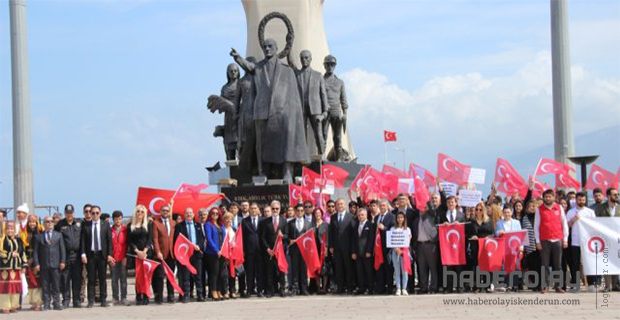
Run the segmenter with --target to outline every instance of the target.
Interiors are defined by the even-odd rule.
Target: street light
[[[586,186],[587,176],[587,165],[592,163],[600,156],[596,155],[592,155],[588,156],[577,156],[569,157],[568,159],[575,164],[580,166],[581,168],[581,178],[582,190],[585,190]]]

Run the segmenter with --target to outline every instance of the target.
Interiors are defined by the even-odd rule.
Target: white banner
[[[389,248],[398,248],[409,247],[409,242],[410,242],[404,229],[395,229],[394,230],[390,230],[386,232],[386,247]]]
[[[599,217],[595,218],[580,218],[573,227],[579,228],[582,262],[585,275],[616,275],[620,274],[620,218],[612,217]]]
[[[475,207],[478,203],[482,201],[482,191],[461,189],[459,192],[458,198],[458,202],[459,206],[464,207]]]

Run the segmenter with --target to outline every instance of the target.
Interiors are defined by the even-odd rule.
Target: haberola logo
[[[593,236],[588,239],[587,246],[588,250],[592,253],[599,253],[604,251],[605,247],[605,242],[601,237],[597,236]]]

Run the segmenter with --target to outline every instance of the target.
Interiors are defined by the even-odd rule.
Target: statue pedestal
[[[245,201],[252,202],[256,202],[261,206],[268,205],[271,201],[276,200],[281,201],[282,213],[289,206],[289,185],[280,179],[269,179],[266,185],[253,185],[241,184],[237,186],[221,186],[220,191],[225,194],[229,200],[239,203]],[[332,199],[343,198],[349,202],[348,193],[349,187],[356,176],[365,165],[354,163],[332,162],[324,162],[322,165],[330,164],[346,170],[349,174],[345,182],[344,188],[336,188],[335,192],[331,197]],[[315,172],[320,172],[321,162],[314,162],[307,166]],[[296,177],[301,175],[301,167],[296,173]]]

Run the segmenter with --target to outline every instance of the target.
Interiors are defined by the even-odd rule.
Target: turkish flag
[[[162,206],[169,204],[175,192],[175,190],[159,189],[144,187],[138,187],[138,194],[136,204],[143,204],[147,209],[149,214],[157,217],[161,214],[159,212]],[[209,207],[216,202],[223,199],[223,195],[219,194],[200,193],[196,199],[190,194],[177,194],[174,199],[174,205],[173,209],[174,213],[183,213],[186,208],[190,207],[194,209],[194,212],[198,212],[199,209]]]
[[[379,180],[381,185],[381,190],[389,199],[393,199],[397,197],[399,193],[400,187],[399,179],[397,176],[380,173],[382,179]]]
[[[321,267],[323,266],[325,259],[325,258],[327,255],[327,233],[324,233],[321,238],[321,246],[320,263]],[[319,269],[319,275],[320,273],[321,269],[320,271]]]
[[[179,234],[175,242],[174,249],[174,255],[176,259],[180,264],[184,266],[193,274],[197,274],[197,270],[191,265],[190,259],[194,252],[195,248],[193,243],[182,234]]]
[[[167,263],[163,262],[162,263],[167,279],[172,286],[176,292],[178,292],[180,295],[184,295],[184,292],[176,280],[174,274],[172,270],[168,265]]]
[[[404,179],[409,178],[409,174],[397,168],[384,164],[382,169],[382,173],[385,175],[393,175],[399,178],[403,178]]]
[[[234,246],[232,250],[232,258],[234,262],[234,266],[237,267],[243,264],[244,262],[243,236],[243,228],[239,227],[236,231]]]
[[[148,298],[152,298],[153,294],[151,290],[151,284],[153,273],[160,263],[147,259],[136,258],[135,263],[135,275],[136,273],[135,284],[136,292],[141,294],[145,294]]]
[[[456,223],[458,224],[439,225],[438,232],[440,247],[442,265],[462,265],[466,264],[465,247],[465,229],[464,224]]]
[[[360,193],[361,187],[365,176],[367,171],[370,166],[366,165],[359,171],[351,183],[349,192],[354,192],[358,194]]]
[[[521,197],[521,198],[525,198],[528,190],[528,186],[524,179],[520,176],[518,172],[508,161],[501,158],[498,158],[496,163],[495,176],[494,182],[498,184],[498,190],[508,195],[512,195],[517,191]]]
[[[333,180],[335,184],[335,187],[340,188],[344,187],[346,179],[349,175],[348,171],[335,165],[327,164],[321,167],[323,179],[329,180]]]
[[[401,248],[402,259],[403,267],[404,271],[409,275],[413,275],[412,266],[410,252],[409,247],[403,247],[405,248]]]
[[[544,191],[552,188],[546,184],[537,180],[531,176],[530,175],[530,179],[532,179],[534,186],[533,184],[532,196],[533,198],[537,198],[541,196]]]
[[[541,158],[536,168],[534,176],[537,176],[549,174],[555,174],[572,171],[574,170],[570,165],[559,162],[551,159],[545,158]]]
[[[496,271],[500,271],[502,267],[502,261],[504,257],[505,247],[503,238],[482,238],[478,240],[479,247],[478,256],[478,264],[481,271],[487,271],[491,272]]]
[[[409,176],[410,178],[414,178],[417,176],[421,177],[426,185],[429,187],[435,186],[436,184],[436,178],[433,174],[433,173],[426,169],[413,163],[411,163],[409,169]]]
[[[618,177],[613,173],[603,168],[593,164],[585,187],[589,190],[593,190],[595,188],[600,188],[604,193],[607,189],[612,187],[617,188],[618,186]]]
[[[273,249],[274,253],[274,258],[276,259],[278,268],[280,272],[284,273],[288,273],[288,263],[286,259],[286,254],[285,256],[282,240],[282,236],[278,235]]]
[[[228,260],[231,260],[232,254],[232,246],[230,243],[229,237],[229,233],[227,232],[223,240],[222,244],[220,248],[220,252],[219,252],[221,256]]]
[[[321,266],[316,245],[316,240],[315,236],[314,229],[310,229],[303,234],[298,237],[295,241],[307,267],[307,272],[312,275],[320,272]]]
[[[527,230],[520,230],[522,231],[508,232],[504,233],[502,237],[504,240],[505,246],[504,267],[504,271],[508,273],[512,272],[519,269],[520,263],[520,248],[525,245],[529,245],[529,240],[527,236]]]
[[[438,153],[438,177],[446,181],[455,183],[459,185],[463,185],[467,184],[469,177],[471,166],[463,164],[451,157],[442,153]]]
[[[396,132],[395,132],[384,130],[384,142],[397,141],[397,139]]]
[[[381,234],[380,230],[377,230],[375,237],[374,244],[374,268],[375,270],[379,270],[380,266],[384,263],[384,257],[382,247],[382,243]]]
[[[315,187],[315,185],[316,181],[320,181],[321,175],[312,170],[306,167],[302,167],[302,179],[301,186],[310,193]]]
[[[196,185],[194,185],[186,183],[182,183],[175,193],[175,199],[177,197],[176,196],[185,195],[189,195],[195,200],[197,200],[202,190],[207,188],[208,186],[209,185],[203,183]]]
[[[581,184],[568,172],[560,172],[555,175],[556,181],[556,188],[568,188],[568,189],[572,188],[576,190],[580,190]]]
[[[384,178],[380,172],[370,166],[366,171],[364,178],[363,178],[360,186],[360,190],[362,198],[366,202],[373,199],[378,199],[384,197],[384,194],[382,186],[385,185]]]
[[[426,206],[431,197],[427,186],[421,178],[417,176],[414,181],[415,187],[414,195],[415,205],[417,209],[421,211],[426,210]]]
[[[389,190],[388,194],[395,194],[393,198],[401,193],[408,194],[413,193],[410,190],[410,184],[413,184],[413,177],[409,177],[409,174],[406,172],[397,168],[387,165],[383,165],[382,172],[383,174],[390,182],[389,186],[386,192]]]

